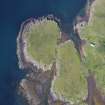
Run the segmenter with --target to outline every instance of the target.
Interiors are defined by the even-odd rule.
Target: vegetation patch
[[[28,48],[27,49],[29,56],[31,56],[32,59],[33,57],[33,59],[41,64],[45,64],[48,65],[52,63],[52,62],[55,58],[56,52],[57,40],[60,36],[60,30],[56,22],[50,20],[44,19],[43,20],[33,23],[31,23],[29,29],[28,28],[28,32],[25,33],[27,37],[27,44]]]
[[[78,54],[75,48],[74,47],[73,43],[71,41],[67,41],[69,42],[62,44],[64,45],[59,46],[57,52],[58,52],[57,57],[58,71],[58,75],[56,79],[53,84],[53,88],[54,92],[57,92],[55,93],[61,96],[64,96],[67,100],[72,101],[75,103],[77,103],[81,101],[82,101],[83,97],[87,95],[86,90],[86,83],[83,73],[84,68],[81,64]]]
[[[93,8],[92,14],[92,18],[87,26],[83,29],[82,28],[81,35],[84,39],[86,39],[87,42],[85,46],[84,45],[85,49],[86,57],[84,61],[84,63],[85,67],[89,69],[94,72],[95,76],[96,76],[97,82],[99,86],[100,87],[104,89],[105,92],[105,0],[96,0],[95,3],[92,8]]]

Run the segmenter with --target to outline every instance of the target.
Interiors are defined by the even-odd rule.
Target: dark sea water
[[[16,88],[19,81],[20,81],[24,74],[18,67],[18,60],[16,54],[16,40],[20,27],[21,23],[30,17],[36,17],[36,18],[44,15],[45,16],[49,14],[53,14],[58,17],[67,22],[72,22],[74,18],[79,11],[84,5],[86,2],[86,0],[0,0],[0,105],[14,105],[15,97]]]

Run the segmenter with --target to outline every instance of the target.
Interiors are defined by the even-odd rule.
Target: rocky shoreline
[[[26,51],[25,49],[24,51],[25,44],[26,44],[24,39],[22,35],[24,29],[26,25],[30,23],[31,22],[35,22],[35,19],[33,18],[31,18],[27,20],[21,25],[21,27],[18,38],[17,39],[17,53],[19,61],[19,65],[20,69],[28,71],[28,73],[24,79],[20,82],[19,90],[22,96],[27,98],[25,99],[27,100],[29,105],[54,105],[59,102],[59,103],[66,103],[61,100],[57,99],[54,94],[50,92],[50,88],[51,88],[52,81],[54,78],[56,66],[56,62],[53,63],[49,69],[51,70],[42,70],[44,69],[37,64],[39,63],[35,63],[35,60],[33,64],[33,61],[26,59],[30,57],[25,57],[27,56]],[[36,95],[34,96],[33,96],[30,94],[32,90],[38,92],[40,92],[33,95]],[[30,87],[30,85],[34,85],[34,87]],[[35,90],[32,89],[35,88]],[[40,93],[41,91],[43,93]],[[42,99],[45,98],[47,99]],[[62,104],[64,105],[66,104]],[[39,97],[41,98],[38,98]],[[46,102],[47,101],[49,102]]]
[[[17,40],[17,54],[19,61],[19,68],[30,72],[26,75],[26,76],[21,82],[19,88],[20,93],[24,96],[22,97],[26,97],[26,101],[27,100],[29,105],[57,105],[55,104],[62,105],[72,105],[63,99],[58,99],[55,94],[54,96],[53,90],[51,94],[51,88],[52,82],[56,73],[56,62],[55,62],[50,66],[49,70],[44,70],[37,62],[33,61],[32,60],[27,54],[25,49],[26,45],[26,43],[23,36],[22,36],[25,26],[31,22],[32,22],[36,23],[34,22],[38,21],[33,18],[31,18],[22,23],[19,34]],[[81,23],[85,23],[87,24],[89,22],[91,10],[90,11],[91,5],[92,5],[94,0],[88,0],[88,1],[87,5],[86,4],[86,10],[84,16],[82,16],[82,17],[78,15],[73,25],[71,33],[69,33],[75,35],[77,39],[70,38],[68,34],[68,33],[64,32],[63,33],[63,29],[60,30],[62,30],[61,35],[61,42],[64,42],[68,40],[72,40],[73,41],[76,48],[79,53],[81,60],[84,55],[85,57],[83,46],[86,42],[80,38],[80,32],[79,34]],[[58,23],[61,21],[56,18],[54,18],[51,14],[50,16],[45,19],[50,19],[56,21]],[[91,102],[88,99],[87,103]],[[44,19],[43,18],[39,18],[39,20],[40,22],[40,19]],[[89,7],[87,8],[87,6],[88,5]],[[92,97],[90,96],[89,96],[87,97]],[[60,25],[59,23],[58,25]],[[65,35],[66,33],[66,37]],[[88,91],[90,91],[89,89]]]

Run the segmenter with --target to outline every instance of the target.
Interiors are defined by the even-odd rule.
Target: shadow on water
[[[18,65],[18,61],[16,55],[16,40],[20,27],[21,23],[30,17],[36,17],[45,16],[49,14],[53,14],[59,18],[60,18],[63,23],[71,23],[76,15],[86,2],[85,0],[0,0],[0,49],[0,72],[0,105],[14,105],[14,94],[16,90],[18,83],[24,75],[23,71],[19,70]]]

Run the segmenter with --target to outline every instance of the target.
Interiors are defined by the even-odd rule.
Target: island
[[[104,25],[105,17],[104,8],[105,4],[104,0],[87,0],[85,7],[78,13],[75,19],[72,24],[68,24],[63,23],[56,17],[52,15],[48,15],[47,17],[42,17],[37,19],[31,18],[25,21],[21,26],[19,34],[17,38],[17,53],[19,61],[19,65],[20,69],[26,71],[26,75],[21,81],[18,88],[19,94],[24,99],[25,104],[22,105],[105,105],[105,70],[104,72],[105,64],[105,44]]]

